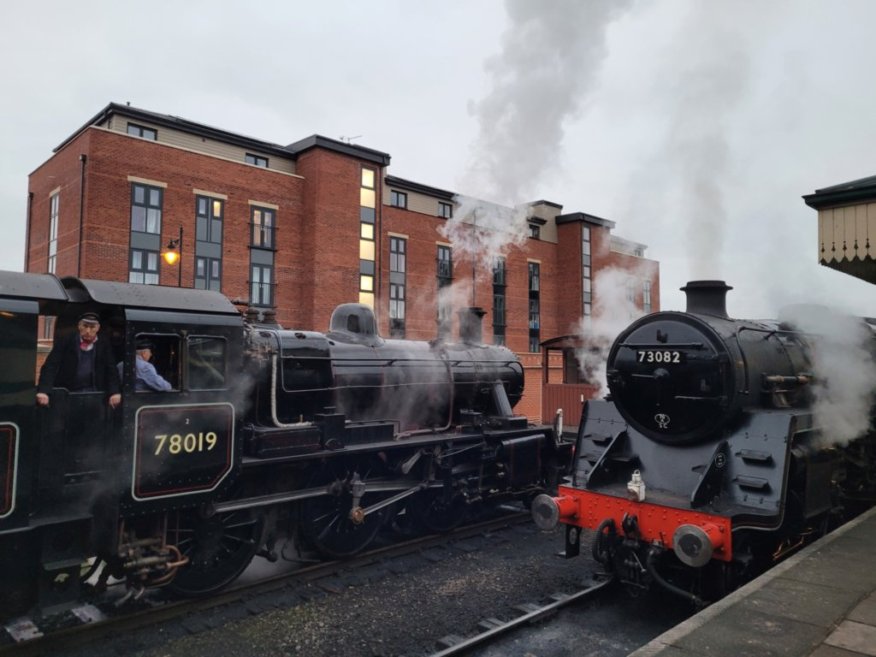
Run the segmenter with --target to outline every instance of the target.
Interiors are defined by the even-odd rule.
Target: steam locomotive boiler
[[[355,303],[337,307],[327,333],[283,329],[269,316],[250,311],[244,317],[228,299],[215,292],[0,271],[0,350],[4,355],[0,391],[0,617],[29,610],[48,615],[77,604],[85,594],[120,582],[133,596],[150,587],[166,586],[182,595],[207,595],[231,583],[255,557],[297,559],[303,551],[340,559],[363,550],[390,519],[399,516],[427,531],[444,531],[460,523],[472,505],[532,497],[553,489],[569,465],[571,448],[551,426],[534,425],[511,410],[523,393],[523,366],[508,349],[481,344],[477,316],[465,315],[461,342],[386,340],[378,335],[372,309]],[[36,407],[34,381],[44,324],[53,323],[56,341],[75,329],[77,317],[88,310],[101,317],[100,340],[109,340],[122,375],[122,404],[110,410],[104,393],[53,389],[49,408]],[[173,388],[167,392],[139,391],[135,387],[136,344],[150,342],[154,365]]]
[[[608,355],[607,379],[611,396],[605,401],[587,401],[579,430],[571,481],[554,497],[541,494],[532,507],[535,521],[542,527],[566,524],[566,556],[578,555],[582,528],[594,530],[593,557],[607,565],[630,589],[641,590],[657,584],[699,603],[722,595],[795,548],[824,533],[837,519],[874,501],[876,444],[869,430],[846,445],[831,445],[832,426],[824,425],[812,408],[819,376],[813,355],[824,346],[819,336],[803,333],[788,322],[729,319],[724,305],[728,286],[721,281],[695,281],[682,288],[688,296],[687,312],[658,312],[637,320],[617,337]],[[871,324],[859,322],[867,343],[873,343]]]

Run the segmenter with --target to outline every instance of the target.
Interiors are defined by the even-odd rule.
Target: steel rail
[[[613,576],[609,576],[604,580],[571,594],[553,594],[553,602],[542,605],[527,604],[525,613],[507,622],[483,621],[492,626],[478,634],[461,640],[448,647],[429,655],[428,657],[448,657],[462,654],[474,647],[506,633],[522,625],[533,622],[553,612],[562,607],[573,603],[590,596],[606,587],[614,580]]]

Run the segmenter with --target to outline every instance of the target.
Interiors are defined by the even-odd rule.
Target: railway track
[[[463,526],[446,533],[421,536],[377,548],[345,560],[323,561],[249,582],[238,584],[207,598],[195,599],[165,600],[144,603],[135,611],[120,610],[116,615],[91,603],[73,609],[66,615],[68,626],[56,629],[40,625],[39,620],[27,618],[16,619],[4,626],[7,644],[0,646],[0,655],[11,654],[24,656],[54,654],[85,646],[112,636],[118,636],[237,603],[250,601],[308,583],[324,579],[341,570],[348,572],[379,561],[385,561],[515,525],[531,522],[530,514],[515,510],[498,517]]]
[[[593,596],[612,583],[614,577],[606,576],[591,585],[573,593],[556,593],[551,596],[549,601],[540,603],[524,603],[515,608],[519,615],[511,619],[503,621],[496,618],[486,618],[479,622],[475,633],[465,637],[452,635],[440,639],[438,643],[444,646],[427,657],[450,657],[466,654],[476,647],[482,646],[522,626],[538,621],[556,612],[561,608]]]

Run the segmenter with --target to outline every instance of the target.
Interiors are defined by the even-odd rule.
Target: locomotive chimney
[[[470,307],[459,310],[460,334],[460,338],[462,342],[470,344],[482,344],[483,340],[482,329],[482,319],[486,312],[481,307]]]
[[[698,281],[690,281],[685,287],[679,288],[686,293],[687,303],[686,313],[702,314],[715,316],[728,319],[726,308],[726,292],[734,288],[719,280],[700,280]]]

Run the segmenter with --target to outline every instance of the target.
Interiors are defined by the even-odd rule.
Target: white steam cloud
[[[472,281],[489,275],[496,259],[507,254],[511,248],[522,245],[528,237],[528,203],[559,162],[565,122],[579,113],[606,56],[606,28],[629,7],[630,1],[583,2],[565,1],[537,3],[526,0],[505,0],[509,26],[503,36],[501,51],[484,64],[490,80],[490,90],[484,98],[471,104],[471,111],[478,121],[479,134],[472,147],[472,160],[459,186],[472,196],[502,203],[505,207],[459,195],[454,216],[442,228],[441,233],[452,245],[455,258],[472,261]]]
[[[593,285],[594,293],[594,310],[592,320],[582,319],[577,331],[582,338],[584,346],[576,352],[582,373],[590,383],[600,386],[594,397],[607,393],[606,368],[608,353],[616,336],[634,320],[642,315],[642,311],[635,303],[634,296],[642,287],[642,280],[650,280],[650,272],[645,266],[638,270],[632,269],[609,268],[597,272]]]
[[[626,1],[600,2],[507,0],[505,4],[510,24],[503,36],[501,52],[486,62],[486,68],[491,80],[491,92],[471,108],[479,121],[480,133],[473,150],[474,160],[467,173],[466,186],[479,196],[514,205],[526,200],[557,164],[564,133],[564,121],[578,114],[607,54],[605,33],[607,26],[624,12],[630,3]]]
[[[813,411],[816,426],[821,430],[821,446],[844,446],[869,430],[871,423],[871,412],[876,396],[876,361],[874,355],[875,342],[873,327],[860,318],[844,314],[824,307],[795,306],[782,311],[782,319],[796,328],[810,334],[811,353],[814,379],[813,386]]]

